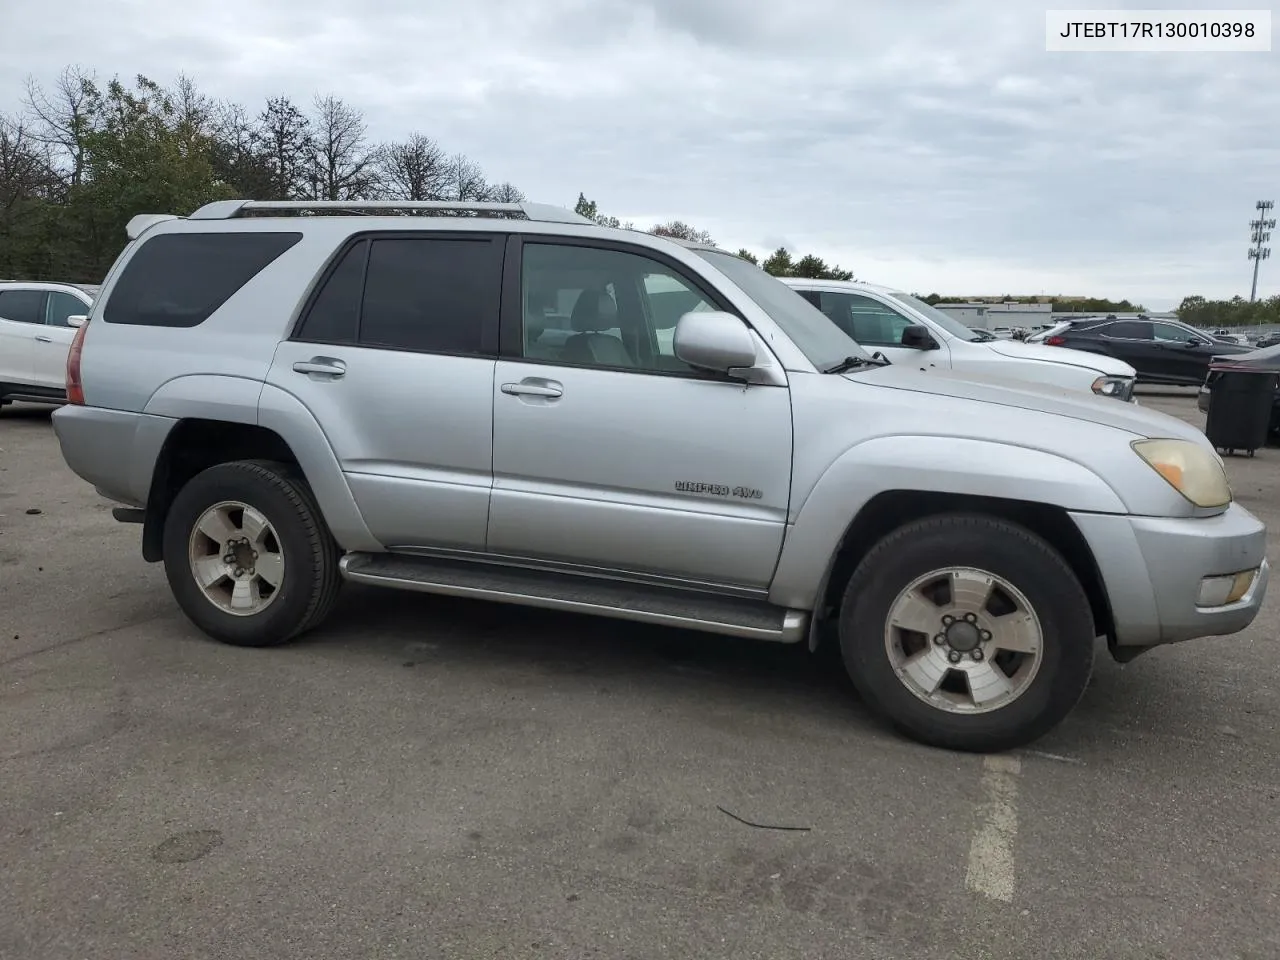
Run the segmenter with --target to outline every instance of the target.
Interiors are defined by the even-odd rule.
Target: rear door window
[[[496,354],[485,350],[486,330],[495,346],[501,293],[504,237],[478,234],[473,237],[392,237],[372,239],[358,324],[358,337],[360,345],[457,356]]]
[[[1119,321],[1105,325],[1101,329],[1102,335],[1115,339],[1142,340],[1152,340],[1152,326],[1150,322],[1140,321]]]
[[[0,318],[20,323],[43,324],[46,292],[42,290],[0,290]]]
[[[128,261],[105,306],[102,318],[108,323],[185,328],[202,323],[256,275],[303,237],[299,232],[254,232],[178,233],[162,234],[146,241]]]

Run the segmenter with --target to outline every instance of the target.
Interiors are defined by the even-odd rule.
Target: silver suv
[[[596,225],[562,209],[532,204],[316,204],[224,201],[182,219],[148,214],[130,222],[129,239],[69,352],[66,405],[53,419],[66,463],[118,506],[117,518],[141,523],[143,558],[163,562],[175,599],[194,624],[220,641],[247,646],[278,644],[320,624],[346,581],[567,610],[787,643],[836,639],[857,691],[901,729],[921,741],[958,749],[997,750],[1033,741],[1068,714],[1087,684],[1099,635],[1121,661],[1159,644],[1243,630],[1257,614],[1268,581],[1264,526],[1232,499],[1221,461],[1200,432],[1165,415],[1076,391],[1024,388],[876,361],[801,296],[757,267],[722,250]]]

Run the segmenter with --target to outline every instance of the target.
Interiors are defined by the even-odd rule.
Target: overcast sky
[[[365,110],[372,137],[391,140],[417,129],[480,162],[491,180],[511,180],[534,200],[572,205],[581,190],[607,212],[642,225],[675,217],[708,229],[722,247],[814,251],[866,280],[949,294],[1074,293],[1138,299],[1157,310],[1188,294],[1249,295],[1248,223],[1256,199],[1280,199],[1280,53],[1198,54],[1046,53],[1044,11],[1049,4],[1024,0],[469,0],[263,0],[115,0],[62,0],[55,6],[0,0],[0,111],[19,108],[26,75],[49,81],[69,62],[95,69],[99,76],[145,74],[162,83],[188,72],[205,92],[254,105],[281,92],[305,104],[316,91],[334,93]],[[1280,292],[1280,258],[1264,262],[1259,294]],[[1273,0],[1231,4],[1161,0],[1162,8],[1267,7]]]

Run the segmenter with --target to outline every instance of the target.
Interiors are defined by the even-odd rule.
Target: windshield
[[[952,336],[965,341],[973,341],[993,338],[979,331],[974,330],[958,320],[917,298],[906,293],[892,292],[888,296],[924,315]]]
[[[814,366],[820,370],[833,366],[849,356],[870,359],[870,355],[816,307],[792,289],[757,266],[730,253],[700,249],[694,251],[722,272],[760,306]]]

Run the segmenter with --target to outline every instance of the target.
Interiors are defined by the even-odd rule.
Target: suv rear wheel
[[[163,555],[167,579],[180,608],[197,627],[216,639],[233,645],[259,647],[283,643],[317,625],[330,612],[339,591],[338,550],[307,484],[289,464],[246,460],[215,465],[194,476],[175,497],[164,524]]]
[[[1022,527],[993,517],[978,515],[943,515],[910,523],[887,535],[865,557],[849,581],[840,611],[840,641],[845,665],[859,694],[908,736],[931,745],[960,750],[997,751],[1028,744],[1060,722],[1079,700],[1091,676],[1095,641],[1093,618],[1087,597],[1070,567],[1049,544]]]

